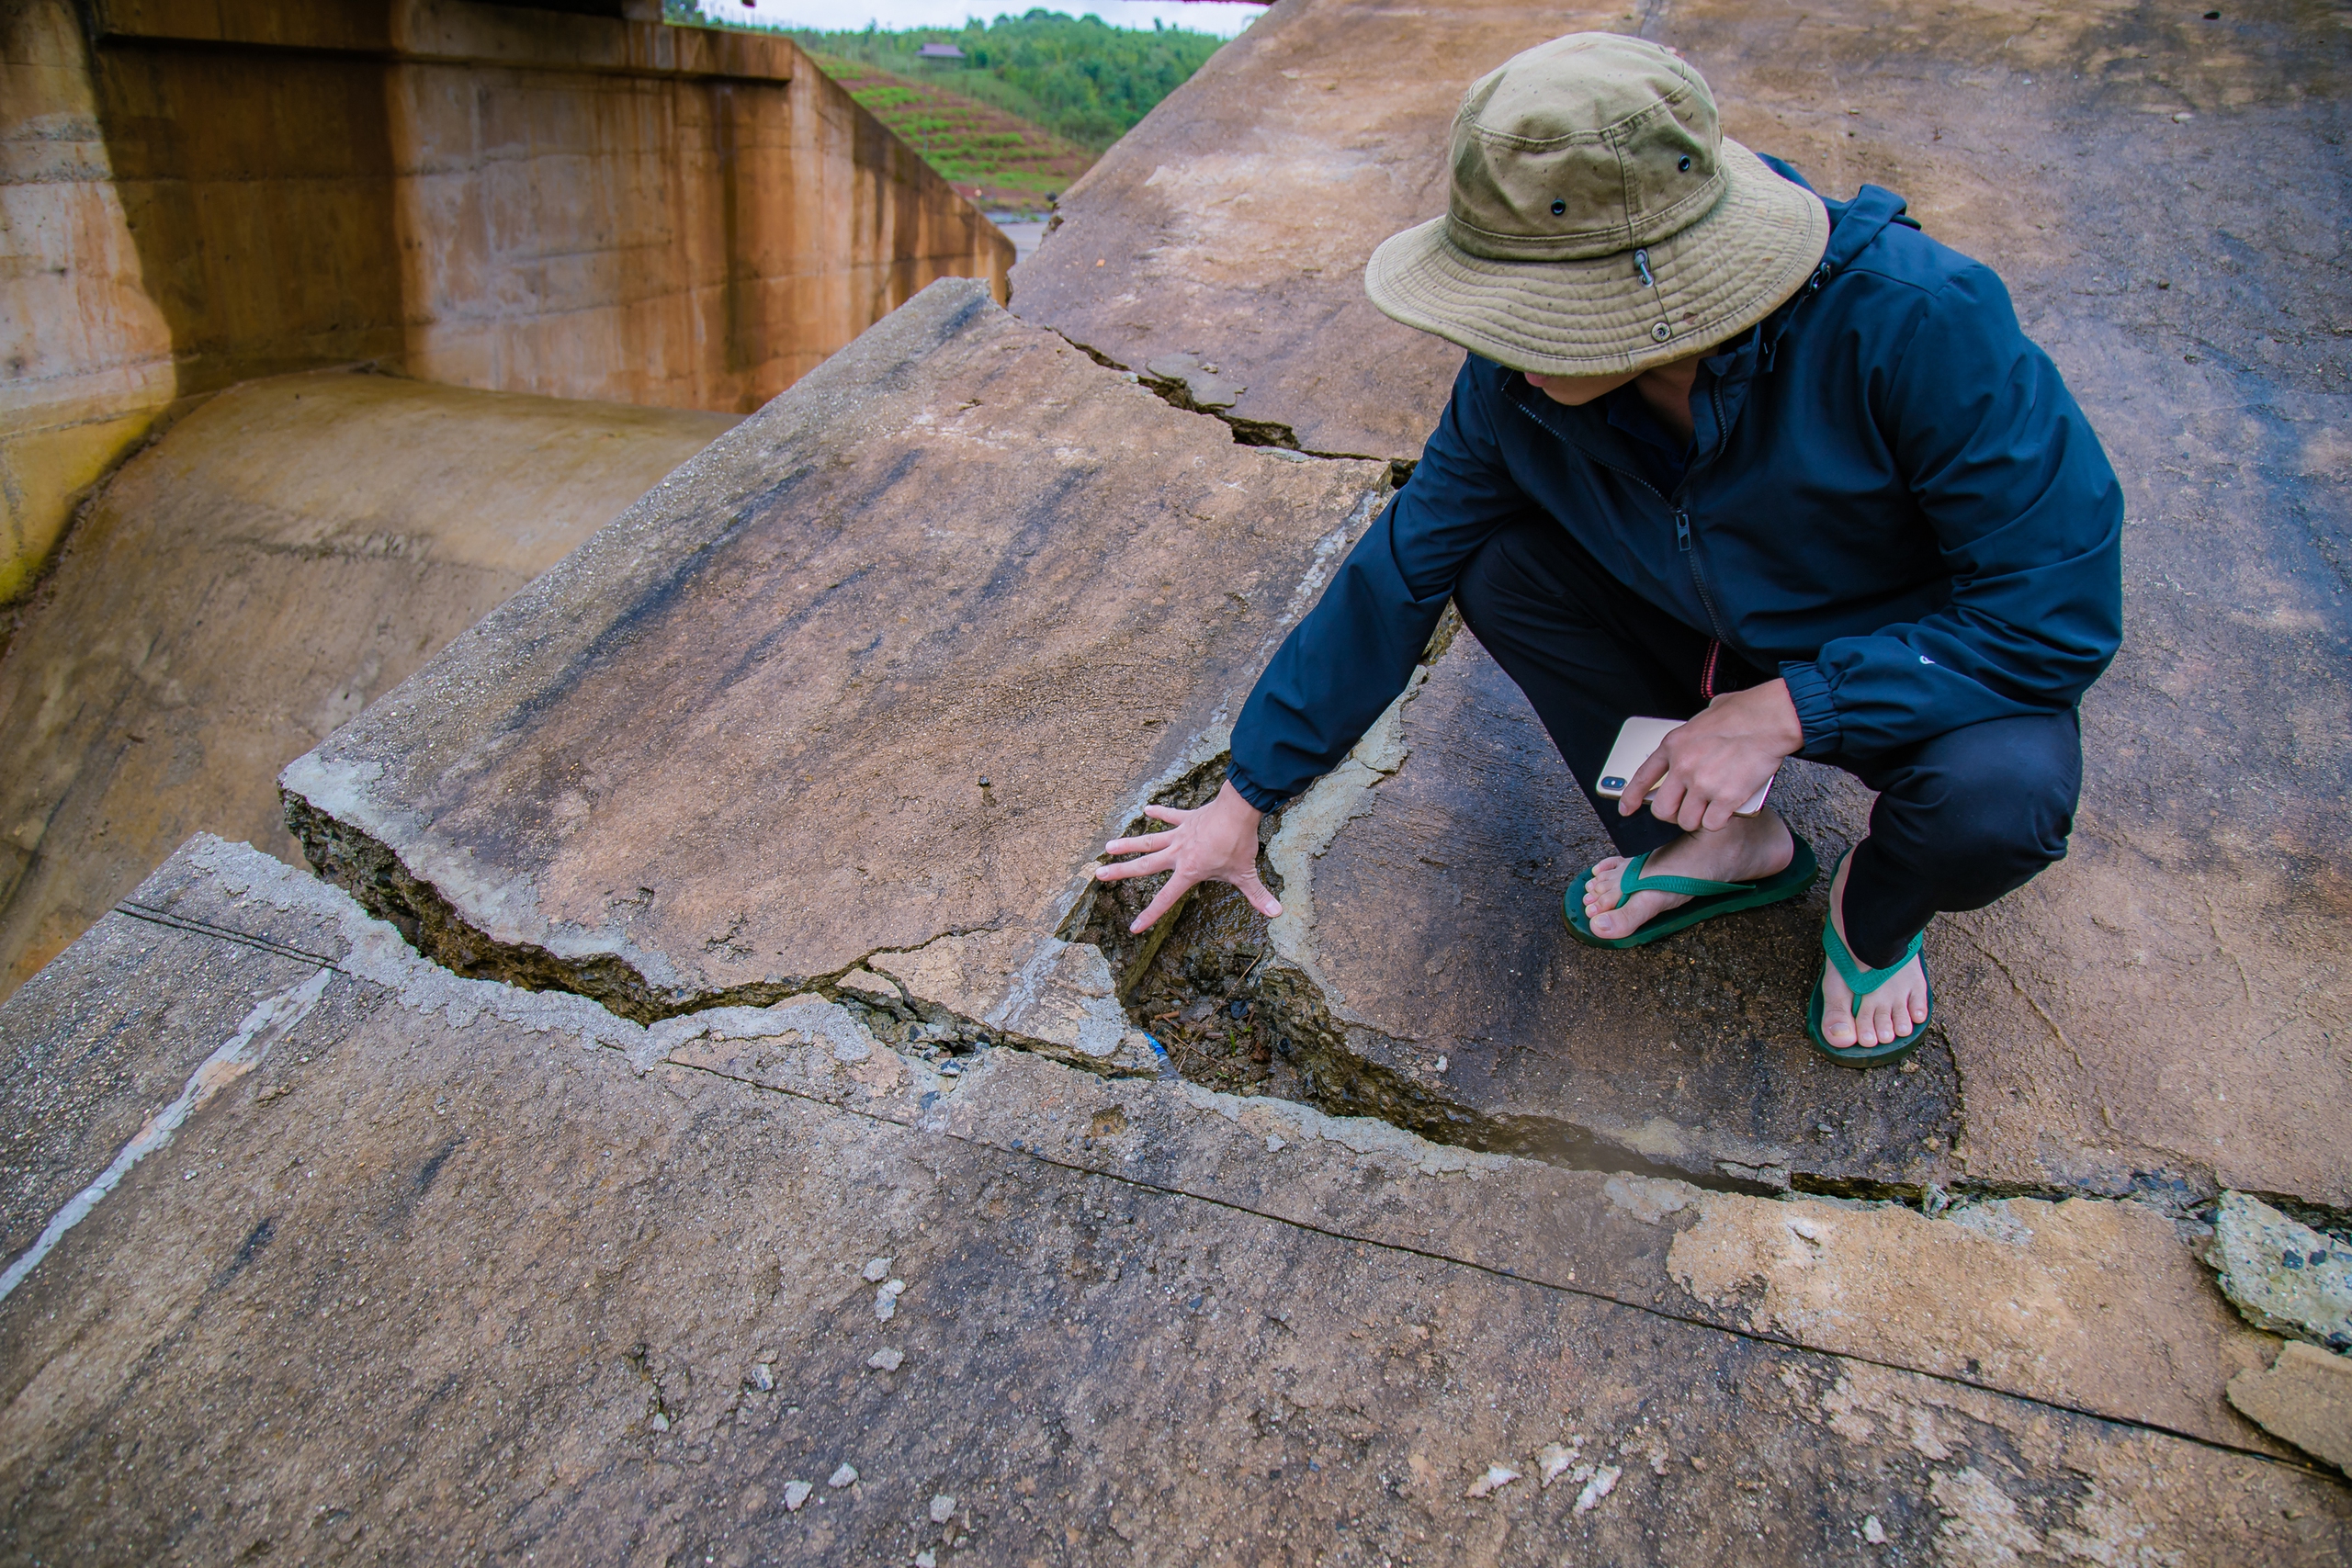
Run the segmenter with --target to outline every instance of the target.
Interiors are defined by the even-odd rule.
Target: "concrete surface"
[[[2285,1343],[2273,1367],[2243,1371],[2227,1385],[2230,1403],[2267,1429],[2352,1474],[2352,1357],[2326,1351],[2298,1340]]]
[[[253,383],[213,399],[129,463],[96,501],[0,660],[0,996],[20,983],[131,888],[191,830],[233,833],[299,863],[300,852],[284,829],[274,774],[734,423],[732,416],[470,391],[375,375],[322,373]]]
[[[7,262],[0,333],[0,603],[17,597],[38,571],[84,493],[159,420],[194,398],[247,378],[364,360],[450,385],[747,413],[937,276],[979,276],[1001,292],[1013,248],[965,198],[784,39],[662,25],[659,0],[632,0],[603,16],[446,0],[382,0],[322,7],[264,0],[24,0],[0,15],[0,254]]]
[[[2217,1190],[2244,1188],[2340,1242],[2348,1179],[2343,960],[2342,366],[2324,352],[2340,265],[2340,30],[2318,9],[2193,15],[1665,8],[1626,17],[1700,60],[1750,142],[1791,153],[1840,192],[1863,175],[1919,186],[1928,225],[1996,261],[2105,431],[2132,490],[2128,653],[2091,703],[2092,776],[2074,857],[2019,897],[1930,937],[1945,1021],[1914,1072],[1839,1074],[1792,1044],[1818,909],[1764,911],[1637,954],[1587,953],[1556,930],[1558,893],[1599,840],[1530,717],[1473,639],[1442,628],[1411,689],[1342,768],[1267,827],[1263,862],[1287,908],[1271,925],[1209,893],[1151,942],[1120,929],[1142,888],[1086,879],[1101,837],[1213,787],[1231,707],[1411,453],[1443,380],[1361,334],[1339,291],[1234,212],[1283,203],[1340,267],[1340,189],[1369,243],[1410,218],[1460,80],[1575,15],[1283,4],[1100,166],[1152,215],[1119,278],[1083,188],[1019,280],[1020,321],[968,283],[938,284],[695,459],[285,773],[305,852],[345,892],[243,847],[199,836],[0,1009],[0,1539],[18,1557],[904,1562],[2335,1562],[2352,1553],[2352,1492],[2325,1467],[2336,1389],[2234,1312],[2202,1263]],[[1850,784],[1798,768],[1781,798],[1826,852],[1860,821]],[[2285,204],[2258,164],[2291,152],[2327,175]],[[1204,123],[1191,186],[1142,160]],[[1142,364],[1072,324],[1129,322]],[[1038,321],[1167,386],[1158,397]]]
[[[2125,649],[2086,705],[2086,787],[2070,859],[1990,911],[1938,921],[1926,950],[1941,997],[1939,1027],[1910,1077],[1848,1077],[1814,1062],[1799,1041],[1820,897],[1631,954],[1586,952],[1559,939],[1559,891],[1604,842],[1516,693],[1465,640],[1437,668],[1403,720],[1410,758],[1354,803],[1314,869],[1316,924],[1287,943],[1359,1027],[1322,1079],[1490,1143],[1829,1190],[2137,1192],[2178,1207],[2236,1186],[2344,1210],[2352,1194],[2352,1016],[2346,1013],[2347,674],[2346,280],[2345,30],[2328,7],[2282,3],[2180,9],[1675,4],[1629,11],[1285,0],[1159,108],[1063,197],[1061,226],[1023,266],[1015,309],[1132,369],[1187,352],[1246,389],[1228,412],[1250,437],[1409,459],[1439,411],[1459,355],[1384,321],[1361,300],[1361,265],[1380,237],[1442,209],[1444,132],[1461,85],[1524,45],[1580,27],[1623,28],[1679,48],[1709,75],[1732,135],[1792,160],[1832,195],[1871,180],[1906,194],[1929,233],[1995,265],[2098,427],[2128,489]],[[1864,795],[1807,768],[1783,796],[1827,858],[1860,831]]]
[[[579,989],[640,1021],[726,1001],[763,1004],[894,952],[982,931],[1048,942],[1086,891],[1100,844],[1163,781],[1200,763],[1263,660],[1385,493],[1383,466],[1323,462],[1234,445],[1221,423],[1181,412],[995,306],[978,282],[935,286],[685,467],[609,528],[283,775],[306,852],[459,971]],[[1221,562],[1212,579],[1187,570],[1203,556]],[[1010,976],[1035,954],[1004,948]]]
[[[2171,1225],[2135,1203],[1988,1204],[1932,1219],[1881,1206],[1774,1201],[1474,1154],[1270,1100],[1241,1101],[1174,1080],[1108,1079],[1000,1047],[968,1054],[961,1077],[815,1021],[832,1003],[795,998],[716,1054],[706,1034],[673,1046],[582,998],[451,976],[337,892],[243,847],[200,838],[0,1010],[0,1118],[95,1119],[130,1099],[84,1076],[62,1096],[29,1087],[101,1018],[138,1017],[112,1048],[150,1073],[152,1097],[241,1033],[261,1041],[0,1300],[0,1539],[25,1559],[556,1557],[634,1562],[2336,1562],[2352,1543],[2352,1492],[2289,1459],[2215,1400],[2216,1297],[2184,1309],[2162,1291],[2108,1303],[2112,1334],[2145,1353],[2077,1379],[2064,1313],[2098,1306],[2099,1269],[2196,1276]],[[1978,1271],[1989,1248],[2052,1249],[2054,1293],[1971,1330],[2003,1351],[1946,1372],[1816,1347],[1805,1318],[1711,1322],[1674,1261],[1778,1228],[1826,1280],[1897,1238],[1919,1280]],[[206,1009],[161,1018],[124,1000],[194,983]],[[1837,1227],[1896,1230],[1849,1253]],[[62,1162],[86,1179],[107,1140]]]

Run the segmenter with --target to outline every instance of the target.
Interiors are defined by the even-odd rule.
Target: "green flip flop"
[[[1663,913],[1627,937],[1611,939],[1596,936],[1582,908],[1582,897],[1593,874],[1589,867],[1563,897],[1563,919],[1577,940],[1588,945],[1614,949],[1631,948],[1655,942],[1717,916],[1765,906],[1802,895],[1816,879],[1819,868],[1814,852],[1804,838],[1792,832],[1794,852],[1788,867],[1770,877],[1745,884],[1671,875],[1646,875],[1644,871],[1653,851],[1632,858],[1620,874],[1621,898],[1646,890],[1690,896],[1690,902]]]
[[[1860,1069],[1896,1063],[1915,1051],[1924,1040],[1934,1015],[1934,992],[1928,984],[1928,1017],[1894,1042],[1871,1047],[1836,1047],[1826,1041],[1821,1027],[1826,1004],[1822,980],[1817,978],[1808,1004],[1807,1032],[1816,1050],[1835,1062]],[[1821,943],[1830,964],[1834,965],[1858,1001],[1891,979],[1921,951],[1925,931],[1914,936],[1904,954],[1889,966],[1874,969],[1862,967],[1827,917],[1825,920]]]

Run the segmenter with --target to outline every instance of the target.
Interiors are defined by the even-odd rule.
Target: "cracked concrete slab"
[[[250,382],[206,400],[128,462],[85,509],[56,566],[0,657],[0,995],[13,989],[125,894],[193,830],[222,831],[300,862],[275,787],[276,772],[411,672],[428,655],[613,517],[668,471],[736,423],[735,416],[478,390],[340,370]]]
[[[283,775],[307,852],[458,970],[580,989],[639,1020],[719,1001],[765,1002],[893,951],[979,931],[1054,934],[1103,838],[1223,720],[1385,493],[1385,468],[1238,447],[1219,423],[1182,412],[991,303],[977,284],[937,283],[685,467],[609,528]]]
[[[1972,1227],[1871,1206],[1773,1202],[1428,1145],[1393,1128],[1167,1081],[1106,1078],[1001,1048],[958,1086],[876,1044],[854,1062],[821,998],[713,1013],[662,1061],[631,1061],[639,1029],[580,998],[448,976],[334,890],[239,846],[199,840],[0,1014],[0,1032],[70,1037],[78,1011],[188,980],[258,1005],[286,992],[282,948],[312,943],[314,1005],[70,1232],[0,1306],[2,1538],[16,1555],[447,1559],[452,1553],[729,1561],[1219,1559],[1247,1541],[1255,1559],[1661,1562],[1899,1559],[2334,1562],[2352,1544],[2352,1492],[2269,1451],[2252,1427],[2163,1429],[2202,1325],[2160,1294],[2118,1305],[2167,1348],[2142,1359],[2141,1413],[2083,1414],[2069,1355],[1984,1361],[1982,1384],[1809,1345],[1696,1317],[1670,1295],[1666,1256],[1723,1227],[1813,1224],[1830,1275],[1896,1238],[1930,1269],[1996,1244],[2088,1264],[2170,1245],[2134,1204],[2018,1206]],[[183,1062],[216,1022],[145,1015],[130,1052]],[[124,926],[201,942],[198,953],[121,947]],[[11,1130],[32,1106],[11,1077],[0,1104]],[[2055,1292],[2086,1303],[2086,1271],[2057,1268]],[[2066,1211],[2124,1216],[2070,1227]]]
[[[1820,898],[1627,954],[1585,953],[1555,931],[1557,894],[1603,841],[1515,692],[1467,649],[1439,667],[1406,720],[1414,749],[1316,863],[1314,965],[1373,1033],[1352,1055],[1429,1125],[1456,1115],[1495,1139],[1520,1115],[1570,1148],[1766,1185],[2138,1194],[2177,1209],[2232,1187],[2295,1197],[2341,1216],[2352,1199],[2352,1013],[2346,1013],[2346,711],[2352,705],[2345,491],[2352,423],[2342,352],[2345,34],[2325,9],[2266,0],[2212,17],[2101,5],[2024,17],[2012,7],[1691,3],[1611,13],[1298,1],[1240,38],[1066,196],[1064,225],[1020,271],[1015,308],[1125,365],[1186,352],[1246,389],[1230,412],[1296,430],[1305,446],[1410,457],[1441,408],[1458,355],[1378,319],[1361,299],[1361,265],[1379,238],[1442,209],[1443,136],[1460,86],[1527,43],[1582,26],[1633,29],[1684,51],[1716,87],[1730,134],[1790,159],[1835,196],[1868,180],[1903,192],[1929,233],[1993,264],[2101,432],[2128,491],[2123,653],[2085,704],[2086,779],[2070,859],[1989,911],[1939,920],[1928,939],[1942,1010],[1917,1074],[1858,1081],[1812,1062],[1798,1042]],[[1786,798],[1828,856],[1860,830],[1860,792],[1812,769]]]

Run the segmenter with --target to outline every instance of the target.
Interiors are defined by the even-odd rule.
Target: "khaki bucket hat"
[[[1661,46],[1614,34],[1579,32],[1521,52],[1467,91],[1452,128],[1449,212],[1387,239],[1365,269],[1366,293],[1382,312],[1516,370],[1587,377],[1648,367],[1723,342],[1760,321],[1802,287],[1825,253],[1829,220],[1818,197],[1773,174],[1753,152],[1721,134],[1715,103],[1701,73]]]

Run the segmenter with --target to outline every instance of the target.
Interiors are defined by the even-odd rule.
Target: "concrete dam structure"
[[[436,0],[314,6],[29,0],[0,19],[12,164],[4,177],[11,347],[0,411],[0,602],[23,594],[50,563],[55,574],[0,664],[0,995],[100,915],[189,831],[205,828],[294,853],[274,825],[274,772],[616,512],[671,467],[939,276],[978,276],[1002,295],[1012,247],[965,199],[782,39],[662,26],[657,7],[611,6],[610,16]],[[358,366],[388,373],[365,386],[290,383],[175,429],[226,389],[291,372]],[[159,447],[94,495],[129,452],[159,436]],[[541,402],[449,396],[446,388],[537,396]],[[63,559],[55,545],[77,507],[85,522]],[[373,626],[343,625],[354,602],[369,604]],[[324,558],[375,580],[363,591]]]
[[[1637,11],[1282,0],[1074,185],[1004,302],[983,276],[933,281],[723,433],[613,412],[610,463],[540,399],[438,388],[396,419],[481,503],[470,579],[415,580],[395,620],[451,627],[405,674],[319,705],[278,784],[305,869],[216,832],[195,832],[0,1006],[0,1542],[25,1559],[577,1560],[682,1562],[2336,1563],[2352,1551],[2352,1020],[2346,1017],[2346,389],[2340,347],[2346,34],[2330,9],[1668,5]],[[1136,886],[1093,880],[1103,840],[1215,789],[1243,695],[1419,456],[1459,357],[1373,312],[1359,282],[1373,244],[1445,206],[1445,131],[1462,86],[1520,49],[1579,28],[1642,33],[1701,65],[1735,135],[1843,197],[1865,180],[1905,192],[1928,233],[1994,265],[2107,442],[2127,491],[2125,652],[2083,707],[2088,775],[2069,858],[1996,907],[1932,926],[1938,1021],[1903,1070],[1840,1072],[1803,1041],[1824,891],[1624,953],[1568,942],[1557,900],[1606,840],[1521,694],[1456,619],[1441,625],[1408,689],[1340,768],[1263,826],[1273,920],[1219,889],[1136,939]],[[394,552],[319,541],[450,536],[336,439],[389,380],[341,371],[279,378],[216,397],[120,472],[102,502],[170,525],[188,494],[260,483],[223,454],[267,440],[308,455],[243,549],[311,563],[322,596],[392,595]],[[1841,773],[1792,763],[1781,807],[1826,852],[1861,833],[1868,796]],[[324,621],[287,637],[348,665],[377,636]],[[665,461],[616,516],[539,540],[535,515],[589,513]]]

